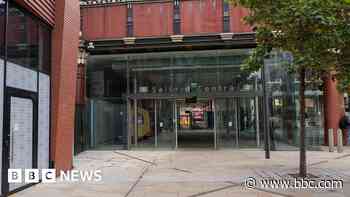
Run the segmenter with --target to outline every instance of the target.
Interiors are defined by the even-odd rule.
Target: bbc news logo
[[[102,170],[86,171],[73,170],[67,171],[60,171],[60,177],[56,177],[57,173],[55,169],[18,169],[8,169],[8,183],[39,183],[40,181],[43,183],[54,183],[58,181],[81,182],[98,182],[102,181]]]

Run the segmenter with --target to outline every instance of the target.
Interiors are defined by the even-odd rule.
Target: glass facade
[[[0,139],[9,143],[3,145],[0,156],[3,160],[1,169],[3,174],[7,174],[8,168],[14,168],[18,169],[33,168],[45,169],[49,168],[50,162],[49,148],[50,144],[50,105],[51,99],[50,95],[51,87],[50,78],[51,56],[51,30],[49,26],[36,17],[31,14],[13,1],[6,1],[6,7],[4,1],[0,0],[0,106],[0,125],[1,131]],[[1,176],[3,195],[28,186],[23,184],[5,184],[7,181],[7,176]],[[3,105],[4,100],[7,104]],[[13,129],[15,127],[19,129]]]
[[[6,40],[7,40],[7,60],[15,64],[30,68],[35,70],[39,70],[48,74],[50,73],[51,62],[51,31],[49,27],[44,23],[29,14],[28,12],[24,11],[18,6],[15,3],[9,2],[7,33],[8,32]]]
[[[262,147],[264,138],[263,123],[263,105],[261,72],[251,73],[241,70],[241,66],[246,58],[250,55],[251,49],[228,49],[222,50],[183,51],[116,55],[94,55],[89,57],[87,72],[87,83],[88,95],[90,102],[102,102],[106,109],[92,114],[98,114],[98,118],[93,119],[94,115],[88,121],[94,125],[97,120],[101,121],[101,125],[109,125],[109,117],[112,117],[116,125],[95,130],[90,129],[92,141],[97,139],[93,133],[107,133],[114,132],[113,138],[124,138],[124,140],[111,140],[106,138],[89,148],[95,148],[101,145],[120,145],[124,147],[153,148],[175,148],[198,147],[229,148],[252,148]],[[266,89],[268,93],[268,127],[271,131],[271,140],[273,149],[289,149],[296,148],[299,142],[298,133],[298,82],[293,74],[288,73],[284,65],[291,57],[286,53],[274,53],[266,62]],[[309,84],[307,93],[307,113],[308,141],[310,148],[319,146],[323,138],[322,93],[317,85]],[[120,111],[112,112],[110,104],[114,106],[123,105],[123,118],[119,119],[114,118]],[[124,102],[116,103],[117,99]],[[120,124],[126,124],[121,129]],[[115,136],[118,132],[123,134]],[[105,103],[107,99],[109,104]]]
[[[0,57],[3,59],[5,51],[5,29],[6,21],[5,23],[6,17],[6,5],[4,1],[0,1]]]
[[[265,62],[266,72],[266,88],[268,92],[270,124],[272,144],[274,146],[278,149],[283,149],[293,147],[298,147],[299,142],[300,120],[299,113],[300,109],[299,102],[299,82],[297,77],[295,74],[287,73],[288,69],[283,62],[290,61],[292,58],[290,54],[286,53],[275,53]],[[312,83],[307,80],[306,101],[306,142],[310,149],[317,149],[323,142],[324,133],[323,92],[321,87],[322,83]]]

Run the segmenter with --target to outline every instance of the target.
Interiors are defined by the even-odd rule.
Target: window
[[[7,42],[7,60],[11,62],[16,64],[34,69],[49,74],[51,69],[51,31],[50,27],[45,24],[38,19],[33,16],[28,12],[22,10],[14,3],[9,3],[8,17],[7,34],[6,38]],[[1,35],[3,35],[5,24],[4,20],[0,18],[0,26],[3,22],[2,28],[0,30]],[[0,38],[0,42],[1,46],[4,46],[3,42],[6,39]],[[0,52],[3,54],[5,49],[3,47]],[[1,14],[1,16],[5,16],[5,14]],[[3,13],[1,8],[0,13]]]
[[[50,73],[51,67],[51,32],[49,28],[42,24],[39,27],[39,71],[41,71],[45,73]]]
[[[6,5],[4,1],[0,0],[0,57],[2,58],[4,57],[5,49],[4,50],[5,44],[5,40],[4,36],[5,30],[5,17]]]
[[[9,5],[8,22],[8,27],[7,40],[8,44],[7,49],[7,60],[16,64],[24,66],[33,68],[37,68],[39,63],[38,52],[38,23],[30,16],[29,16],[19,9],[10,3]]]

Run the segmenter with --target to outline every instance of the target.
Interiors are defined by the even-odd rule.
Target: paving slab
[[[344,181],[344,189],[322,190],[317,191],[308,189],[266,189],[258,185],[253,189],[246,188],[244,184],[248,177],[253,177],[258,181],[270,177],[277,179],[291,179],[290,174],[298,172],[299,153],[295,151],[286,151],[272,152],[270,161],[264,158],[264,152],[260,150],[219,150],[215,151],[203,149],[197,150],[159,151],[155,150],[141,151],[143,150],[127,151],[85,151],[74,158],[74,169],[79,171],[102,170],[102,182],[61,182],[48,184],[42,183],[12,195],[16,197],[110,197],[213,197],[320,197],[350,197],[350,149],[346,147],[344,153],[331,153],[324,151],[307,152],[309,173],[325,179],[340,179]]]

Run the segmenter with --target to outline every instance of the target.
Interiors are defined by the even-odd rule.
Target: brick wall
[[[223,21],[222,0],[193,0],[191,1],[181,1],[181,30],[182,34],[195,34],[214,33],[223,32]]]
[[[59,170],[68,170],[72,168],[72,155],[73,147],[75,104],[76,86],[77,68],[77,61],[80,25],[79,0],[58,0],[56,3],[55,11],[56,9],[55,27],[52,33],[53,44],[52,49],[52,114],[52,139],[51,150],[52,158],[55,163],[55,168]]]
[[[172,12],[173,7],[173,3],[154,3],[150,4],[136,4],[133,6],[134,26],[134,36],[138,37],[142,37],[161,36],[172,35],[173,29],[173,10]]]
[[[82,27],[83,39],[90,40],[115,39],[126,37],[127,31],[127,4],[106,4],[104,5],[97,5],[83,6],[81,9],[83,23]],[[223,32],[223,0],[187,0],[185,1],[180,1],[181,34],[186,35],[214,34]],[[171,1],[154,2],[137,3],[132,4],[133,37],[160,37],[174,34],[173,28],[174,14],[174,3]],[[229,6],[230,32],[251,32],[252,28],[244,23],[243,18],[249,13],[245,8]]]
[[[83,37],[89,40],[98,39],[106,39],[117,38],[126,36],[126,5],[121,5],[119,6],[97,7],[86,9],[81,9],[81,14],[83,18],[82,31]]]

